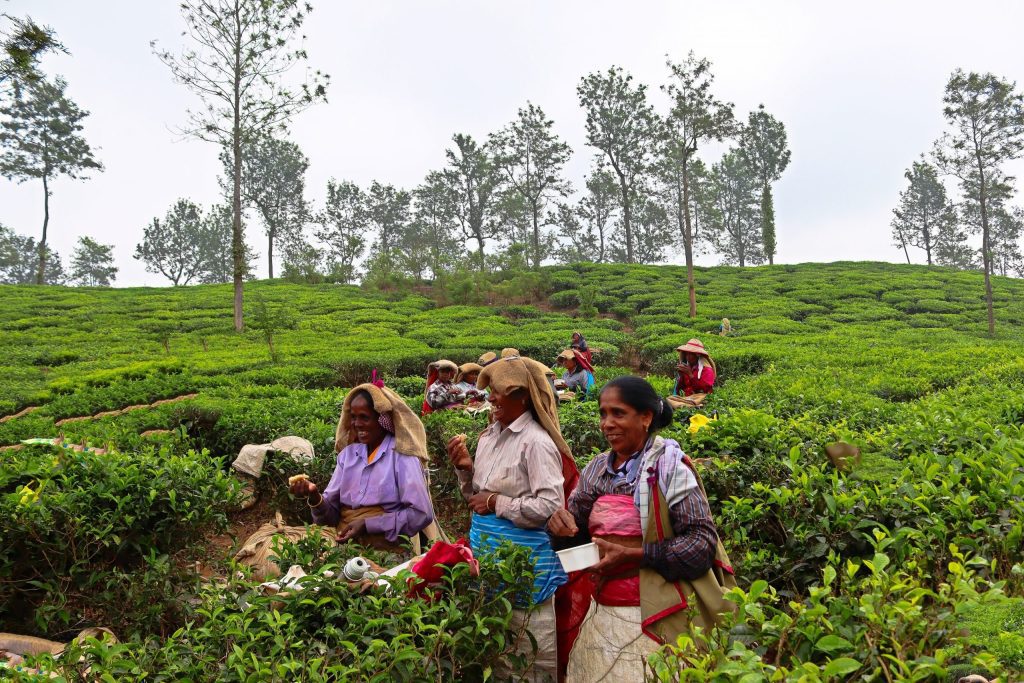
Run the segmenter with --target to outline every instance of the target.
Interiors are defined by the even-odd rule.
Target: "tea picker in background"
[[[673,394],[677,396],[688,396],[701,395],[700,398],[712,392],[716,377],[716,368],[714,362],[706,351],[702,342],[695,338],[676,349],[679,354],[679,362],[677,366],[677,377]]]
[[[436,410],[452,408],[461,404],[462,400],[454,380],[459,369],[453,361],[442,359],[431,363],[428,367],[428,371],[425,396],[421,412],[424,416]]]
[[[719,336],[727,336],[731,334],[733,330],[730,322],[728,318],[723,318],[721,323],[719,327]]]
[[[470,534],[470,543],[474,554],[489,552],[506,540],[529,549],[535,564],[534,591],[515,609],[514,622],[517,628],[526,624],[537,643],[537,656],[526,680],[554,680],[556,671],[554,592],[567,579],[552,548],[545,526],[548,518],[564,506],[565,493],[575,485],[578,471],[559,430],[557,403],[546,378],[544,365],[531,359],[514,356],[495,361],[481,372],[477,386],[490,389],[492,422],[480,436],[474,459],[470,457],[463,434],[456,437],[447,444],[449,457],[456,468],[462,492],[473,512]],[[522,654],[532,657],[532,646],[527,635],[523,635],[515,647]]]
[[[579,331],[575,331],[572,335],[570,346],[570,349],[578,351],[584,356],[589,365],[593,365],[592,353],[584,337]]]
[[[566,389],[579,395],[586,395],[594,385],[593,367],[583,353],[577,350],[567,350],[560,353],[556,361],[565,368],[561,379]]]
[[[420,531],[430,541],[438,535],[424,469],[428,460],[425,430],[420,420],[400,397],[389,389],[370,384],[356,386],[346,397],[336,432],[337,465],[329,483],[321,495],[316,484],[301,475],[289,485],[292,494],[306,499],[316,524],[338,527],[338,542],[353,540],[385,550],[399,550],[401,535],[413,539],[414,553],[418,553]]]
[[[483,367],[476,363],[469,362],[459,366],[455,385],[461,399],[468,404],[479,403],[487,400],[487,392],[477,388],[477,380]]]
[[[681,595],[699,607],[691,622],[706,628],[716,622],[719,614],[734,607],[723,599],[724,588],[735,586],[727,555],[720,544],[700,478],[676,441],[657,436],[658,431],[672,423],[672,408],[642,377],[624,376],[605,384],[599,397],[600,426],[611,450],[595,457],[583,471],[565,510],[558,510],[547,523],[556,545],[573,546],[594,540],[602,559],[587,571],[573,575],[559,596],[559,646],[568,665],[568,681],[643,680],[646,656],[662,643],[671,642],[690,625],[691,616]]]

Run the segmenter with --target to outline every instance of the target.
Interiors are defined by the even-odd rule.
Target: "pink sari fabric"
[[[606,494],[595,501],[590,517],[589,530],[592,537],[603,538],[615,543],[619,539],[634,539],[638,542],[642,537],[640,518],[633,496],[621,494]],[[639,606],[640,602],[638,564],[630,563],[615,567],[613,575],[602,576],[595,593],[594,598],[598,603],[607,606]]]

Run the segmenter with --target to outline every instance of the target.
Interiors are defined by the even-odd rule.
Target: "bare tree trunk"
[[[630,193],[625,181],[624,175],[616,169],[620,184],[620,190],[622,194],[623,220],[623,224],[626,242],[626,251],[627,263],[634,263],[631,217],[631,208]]]
[[[539,235],[538,212],[537,202],[532,202],[533,235],[532,239],[533,245],[533,263],[534,269],[539,269],[541,259],[540,254]]]
[[[47,235],[49,216],[49,206],[48,202],[49,196],[47,175],[43,174],[44,198],[44,219],[42,237],[39,246],[39,263],[36,282],[39,285],[44,284],[45,278],[46,255]]]
[[[900,233],[901,245],[904,250],[908,265],[912,263],[910,259],[909,254],[907,247],[906,239],[903,236],[901,231]],[[931,265],[930,260],[929,261],[929,265]]]
[[[477,229],[475,232],[475,237],[478,243],[478,254],[479,268],[480,272],[484,272],[485,268],[484,242],[484,238],[482,234],[482,229]]]
[[[241,203],[242,148],[240,115],[241,65],[241,31],[238,6],[236,2],[235,10],[234,75],[233,127],[232,132],[234,170],[233,179],[232,215],[232,248],[234,299],[234,326],[236,331],[243,330],[243,295],[244,249],[242,236]]]
[[[994,336],[995,331],[993,303],[993,296],[990,276],[991,270],[990,240],[987,210],[987,191],[983,167],[979,159],[979,190],[980,210],[982,223],[983,243],[982,248],[986,307],[989,336]]]
[[[684,231],[684,251],[687,270],[687,274],[689,301],[689,316],[692,320],[696,315],[695,280],[693,270],[693,236],[690,209],[690,194],[688,173],[684,161],[683,172],[683,199]]]
[[[268,275],[269,279],[273,279],[274,276],[273,271],[273,256],[274,234],[273,229],[268,229]]]

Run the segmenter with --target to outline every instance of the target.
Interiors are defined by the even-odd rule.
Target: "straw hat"
[[[448,369],[458,373],[458,366],[453,362],[449,360],[445,359],[440,359],[430,364],[430,366],[438,370]]]
[[[498,358],[497,354],[489,351],[490,352],[486,352],[479,357],[478,362],[481,366],[485,366],[492,362]]]
[[[556,361],[561,360],[575,360],[577,355],[571,350],[565,350],[557,355]]]
[[[521,355],[518,350],[514,348],[509,347],[503,349],[500,354],[501,358],[517,357]]]
[[[692,338],[684,345],[677,347],[677,352],[681,353],[690,352],[710,358],[710,357],[703,344],[699,339]]]

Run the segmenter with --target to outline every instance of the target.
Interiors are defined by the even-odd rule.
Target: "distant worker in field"
[[[728,318],[723,318],[721,323],[719,327],[719,336],[729,336],[732,332],[732,327],[730,322]]]
[[[423,424],[401,397],[389,389],[370,384],[356,386],[346,397],[336,432],[337,465],[329,482],[321,495],[316,484],[303,476],[290,485],[291,494],[307,500],[315,524],[337,527],[337,542],[355,541],[384,550],[400,550],[402,536],[414,539],[414,551],[418,544],[420,531],[428,541],[437,537],[433,510],[423,467],[429,461]]]
[[[480,403],[487,400],[487,392],[477,388],[477,380],[483,368],[480,364],[470,362],[459,366],[456,378],[456,388],[463,402],[469,404]]]
[[[424,416],[434,411],[458,407],[462,402],[455,381],[458,368],[453,361],[442,359],[431,363],[428,367],[428,371],[425,396],[421,411]]]
[[[677,366],[677,377],[673,394],[677,396],[689,396],[699,394],[708,394],[712,392],[716,377],[716,366],[701,341],[695,338],[676,349],[679,354],[679,362]]]
[[[584,337],[579,331],[575,331],[572,335],[570,347],[573,350],[579,351],[586,359],[587,363],[591,365],[593,364],[592,353]]]
[[[448,456],[456,469],[462,492],[472,511],[470,542],[474,555],[491,552],[506,540],[529,549],[535,565],[533,592],[517,601],[512,622],[517,629],[525,625],[536,640],[536,659],[524,680],[554,680],[556,676],[556,642],[554,592],[567,578],[553,550],[545,526],[549,517],[564,506],[566,492],[571,491],[578,477],[578,471],[559,429],[557,403],[545,376],[546,366],[529,358],[510,357],[498,360],[481,372],[478,385],[489,390],[493,421],[480,435],[474,458],[468,451],[464,434],[455,437],[447,443]],[[516,644],[517,652],[531,659],[534,651],[529,637],[524,634]]]
[[[557,358],[557,362],[565,368],[562,378],[566,389],[582,396],[590,392],[595,382],[592,366],[583,353],[578,350],[564,350]]]

